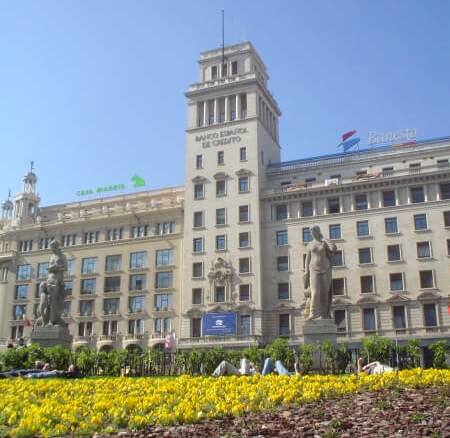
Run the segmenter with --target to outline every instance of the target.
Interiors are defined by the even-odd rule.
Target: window
[[[70,296],[71,294],[72,296],[73,286],[73,282],[71,281],[66,281],[64,282],[65,290],[65,294]],[[39,286],[38,284],[37,286]]]
[[[394,173],[394,167],[383,167],[382,170],[383,177],[386,176],[392,176]]]
[[[420,258],[431,258],[430,242],[426,241],[422,242],[418,242],[416,243],[417,249],[417,257]]]
[[[427,303],[423,305],[424,319],[424,325],[427,327],[437,327],[437,318],[436,305],[433,303]]]
[[[314,177],[307,177],[309,178],[305,178],[305,182],[307,186],[309,183],[313,183],[316,182],[316,178]]]
[[[83,243],[86,244],[97,243],[99,240],[99,231],[95,231],[93,232],[85,232],[84,234],[84,238]]]
[[[340,202],[339,198],[328,198],[327,202],[328,206],[328,213],[330,214],[339,213],[340,211]]]
[[[212,66],[211,69],[211,76],[212,80],[213,80],[217,79],[218,75],[218,70],[217,66]]]
[[[250,285],[248,284],[240,284],[239,289],[239,301],[249,301],[250,299]]]
[[[225,98],[219,98],[218,101],[218,122],[221,123],[225,121]],[[220,164],[224,164],[222,163],[217,163]],[[225,65],[224,67],[226,67]]]
[[[214,122],[214,100],[210,100],[208,101],[207,102],[208,121],[208,125],[212,125]]]
[[[62,316],[65,317],[69,317],[70,313],[71,302],[69,301],[65,301],[63,305],[63,311]]]
[[[89,279],[82,279],[80,285],[80,290],[81,294],[94,294],[96,290],[96,280],[95,278],[91,278]]]
[[[143,334],[144,332],[144,320],[140,319],[137,319],[133,320],[129,320],[128,323],[128,334],[132,335],[136,335]]]
[[[433,271],[431,270],[426,270],[424,271],[419,271],[420,284],[420,288],[423,289],[433,288],[434,286]]]
[[[397,205],[396,204],[396,195],[394,190],[391,190],[387,191],[383,191],[382,194],[383,203],[383,207],[388,207]]]
[[[20,325],[16,326],[12,326],[11,329],[11,339],[16,340],[17,340],[23,337],[24,333],[24,327],[23,325]]]
[[[79,312],[81,316],[89,316],[93,314],[94,304],[94,300],[81,300],[79,303]]]
[[[372,331],[376,330],[375,313],[375,309],[373,308],[364,308],[363,311],[363,330],[368,331]]]
[[[146,267],[147,265],[147,251],[142,251],[138,252],[134,252],[130,254],[130,269],[141,269]]]
[[[220,251],[221,250],[225,250],[226,248],[226,236],[224,235],[217,235],[216,238],[216,250]]]
[[[445,167],[449,167],[449,159],[438,159],[437,162],[437,167],[441,168]]]
[[[198,102],[197,105],[197,127],[199,127],[203,126],[204,120],[204,102]]]
[[[97,273],[97,264],[98,258],[96,257],[90,257],[88,258],[83,258],[82,261],[82,274],[88,274]]]
[[[281,246],[288,245],[288,231],[286,230],[276,231],[276,238],[277,246]]]
[[[416,214],[418,215],[414,215],[414,219],[415,229],[416,231],[421,230],[427,230],[428,228],[427,219],[426,214]]]
[[[370,233],[369,228],[369,224],[367,220],[362,220],[364,221],[357,221],[356,223],[357,231],[357,235],[358,237],[362,237],[369,236]]]
[[[334,252],[333,251],[331,258],[331,263],[333,267],[343,266],[344,265],[343,260],[343,252],[342,250],[338,250]]]
[[[401,259],[401,255],[400,246],[397,244],[393,245],[388,245],[387,247],[387,251],[388,261],[400,261]]]
[[[193,318],[191,321],[191,335],[194,339],[195,338],[201,337],[201,318]]]
[[[156,318],[155,321],[154,326],[156,334],[157,333],[166,334],[170,332],[171,330],[171,319],[169,318]]]
[[[49,262],[44,262],[44,263],[40,263],[38,264],[37,277],[39,279],[43,279],[47,277],[48,271]]]
[[[277,259],[277,268],[278,272],[288,272],[289,270],[289,260],[288,256],[278,256]]]
[[[275,207],[276,219],[277,220],[284,220],[288,218],[288,208],[287,204],[280,204]]]
[[[154,299],[154,303],[156,310],[160,311],[161,310],[167,310],[171,309],[173,296],[172,294],[157,294]]]
[[[285,282],[283,283],[278,283],[278,299],[281,300],[287,300],[290,298],[289,287],[289,283]]]
[[[368,205],[367,194],[357,194],[359,195],[355,195],[355,209],[358,210],[363,210],[368,209]]]
[[[391,217],[389,218],[385,218],[385,233],[388,234],[393,234],[398,233],[398,229],[397,218],[395,217]]]
[[[421,163],[419,162],[415,163],[410,163],[409,166],[410,173],[419,173],[421,169]]]
[[[393,291],[402,291],[404,290],[403,279],[403,274],[401,273],[391,273],[390,276],[390,290]]]
[[[27,264],[28,265],[18,265],[17,267],[16,276],[16,280],[21,281],[30,280],[31,278],[32,272],[31,265]]]
[[[121,281],[121,277],[119,276],[115,276],[113,277],[105,277],[104,280],[104,292],[108,293],[109,292],[118,292],[120,291]]]
[[[280,314],[279,317],[279,335],[282,336],[288,336],[290,332],[290,315],[288,314]]]
[[[194,185],[194,198],[195,200],[199,200],[204,199],[204,184],[200,183]]]
[[[121,228],[113,228],[115,229],[111,229],[107,230],[107,240],[110,241],[114,241],[122,239],[123,229]]]
[[[143,312],[145,308],[145,296],[137,296],[133,297],[129,297],[129,313],[134,313]]]
[[[231,64],[231,74],[234,75],[238,74],[238,65],[237,61],[233,61]]]
[[[25,299],[27,298],[28,290],[28,286],[27,284],[24,284],[20,285],[16,285],[15,290],[15,294],[14,299],[18,300],[19,299]]]
[[[450,239],[447,239],[447,255],[450,256]]]
[[[26,314],[26,305],[14,305],[13,308],[13,320],[22,320]]]
[[[203,216],[203,212],[201,211],[196,211],[198,212],[194,212],[193,223],[194,228],[204,227]]]
[[[400,305],[398,306],[393,306],[393,323],[394,329],[405,329],[406,327],[405,307]]]
[[[331,240],[341,239],[341,225],[339,224],[332,224],[330,225],[329,226],[329,236]]]
[[[70,277],[71,276],[73,276],[74,272],[75,264],[75,260],[73,259],[68,259],[67,262],[67,268],[66,275]]]
[[[196,262],[192,264],[192,277],[195,278],[199,278],[203,277],[203,263],[201,262]]]
[[[313,210],[313,202],[311,201],[305,201],[301,203],[301,216],[304,217],[308,217],[313,216],[314,211]]]
[[[75,234],[65,234],[67,235],[62,235],[61,240],[62,246],[64,247],[76,245],[76,239],[77,235]]]
[[[173,286],[173,272],[171,271],[168,271],[164,272],[157,272],[155,275],[155,287],[156,289],[165,288],[172,288]]]
[[[345,293],[345,282],[344,278],[333,278],[332,281],[332,294],[335,295],[344,295]]]
[[[249,273],[250,271],[250,258],[246,257],[248,258],[240,258],[239,261],[239,273],[242,274]]]
[[[216,286],[215,289],[215,302],[225,302],[225,287],[223,286]]]
[[[194,288],[192,291],[192,304],[197,305],[203,304],[202,303],[202,289],[200,288]]]
[[[444,223],[445,227],[450,227],[450,211],[446,211],[444,212],[443,213],[444,219]]]
[[[121,270],[122,255],[110,255],[105,257],[105,272],[116,272]]]
[[[103,310],[105,315],[116,314],[120,313],[119,312],[119,307],[120,299],[118,298],[109,298],[103,300]]]
[[[251,331],[251,316],[249,315],[240,315],[239,320],[239,334],[242,336],[246,336],[250,335]]]
[[[250,233],[248,232],[241,232],[243,233],[239,233],[239,248],[246,248],[250,246]]]
[[[304,243],[311,242],[313,238],[309,227],[306,227],[302,229],[302,239]]]
[[[344,333],[347,331],[346,324],[346,311],[343,309],[336,309],[334,312],[334,320],[337,327],[337,332]]]
[[[8,279],[9,268],[7,267],[2,267],[0,273],[0,281],[2,282],[6,282]]]
[[[83,322],[79,323],[78,328],[78,335],[81,337],[87,337],[92,336],[93,329],[93,325],[91,321],[87,321],[89,322]]]
[[[103,328],[102,332],[104,336],[113,336],[117,334],[118,328],[118,321],[114,320],[103,321]]]
[[[219,165],[223,165],[224,163],[224,151],[218,151],[217,154],[217,164]]]
[[[131,227],[131,236],[132,238],[145,237],[148,235],[148,225],[136,225]]]
[[[33,242],[34,241],[30,240],[19,241],[19,252],[25,252],[32,251],[33,243]]]
[[[441,183],[440,186],[441,200],[445,200],[450,199],[450,183]]]
[[[129,290],[132,291],[138,291],[146,289],[146,274],[133,274],[129,276]]]
[[[240,150],[240,161],[247,161],[247,154],[246,147],[241,147]]]
[[[239,182],[239,193],[248,193],[249,191],[249,177],[247,176],[241,176],[243,177],[239,177],[238,184]]]
[[[216,195],[217,197],[221,197],[226,195],[226,181],[224,180],[220,180],[216,181]]]
[[[173,249],[162,249],[160,250],[156,250],[156,267],[173,265],[174,261],[173,260],[173,256],[174,252]]]
[[[226,223],[226,209],[224,208],[218,208],[220,209],[216,209],[216,225],[225,225]]]
[[[203,238],[194,238],[193,241],[193,252],[195,253],[199,253],[203,252]]]
[[[411,195],[411,202],[414,203],[421,203],[425,201],[424,194],[424,190],[422,186],[418,186],[420,187],[411,187],[410,191]]]
[[[232,121],[236,119],[236,97],[237,96],[233,95],[229,97],[229,120]]]
[[[239,206],[239,222],[249,222],[249,206],[247,205],[243,205],[245,206]]]
[[[367,276],[362,276],[360,277],[360,281],[361,293],[373,293],[374,291],[374,280],[373,276],[369,275]]]
[[[247,116],[247,96],[245,93],[241,93],[243,94],[240,94],[240,109],[241,113],[240,117],[244,120]]]

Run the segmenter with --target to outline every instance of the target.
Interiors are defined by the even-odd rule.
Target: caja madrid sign
[[[202,336],[218,336],[235,335],[237,332],[237,319],[236,312],[222,312],[218,313],[205,313],[202,318]]]

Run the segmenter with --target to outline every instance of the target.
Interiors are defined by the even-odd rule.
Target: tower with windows
[[[23,178],[23,190],[15,196],[14,221],[19,224],[24,224],[34,222],[36,219],[38,211],[40,199],[36,191],[37,177],[34,171],[34,163],[31,162],[30,170]]]
[[[263,333],[263,302],[261,278],[262,261],[261,250],[261,218],[259,196],[266,184],[265,170],[268,163],[281,160],[278,133],[278,119],[281,114],[277,104],[267,87],[268,75],[264,64],[251,43],[247,42],[201,53],[199,61],[200,82],[190,86],[186,94],[188,102],[188,121],[185,156],[185,219],[184,223],[185,255],[184,289],[182,299],[181,345],[207,345],[212,338],[204,337],[205,329],[202,325],[202,317],[205,313],[230,312],[237,316],[237,330],[235,336],[228,336],[222,340],[229,346],[247,345],[257,341]]]

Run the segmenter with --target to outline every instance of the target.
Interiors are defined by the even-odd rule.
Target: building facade
[[[294,345],[303,342],[304,305],[303,266],[311,225],[319,225],[325,237],[334,241],[339,248],[333,259],[332,310],[338,329],[338,339],[357,348],[365,335],[376,334],[402,341],[417,337],[424,346],[433,340],[450,337],[450,137],[402,145],[396,145],[286,162],[281,161],[278,122],[281,113],[267,86],[269,80],[266,67],[250,42],[202,53],[199,60],[200,80],[186,90],[188,119],[186,133],[184,186],[41,208],[36,188],[37,178],[32,170],[25,176],[22,193],[3,203],[0,231],[0,335],[3,345],[10,339],[29,335],[38,299],[36,292],[40,280],[45,277],[51,238],[58,238],[69,261],[65,318],[74,339],[74,347],[85,345],[101,348],[160,345],[166,333],[175,330],[180,348],[241,347],[263,344],[283,335]],[[223,312],[236,315],[236,331],[229,336],[204,336],[203,315]]]

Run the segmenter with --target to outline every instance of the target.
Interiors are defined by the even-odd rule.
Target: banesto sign
[[[203,148],[214,146],[218,146],[230,144],[238,143],[242,140],[241,135],[248,133],[247,127],[241,127],[239,128],[229,129],[223,130],[201,135],[196,135],[195,140],[197,142],[201,142]]]

